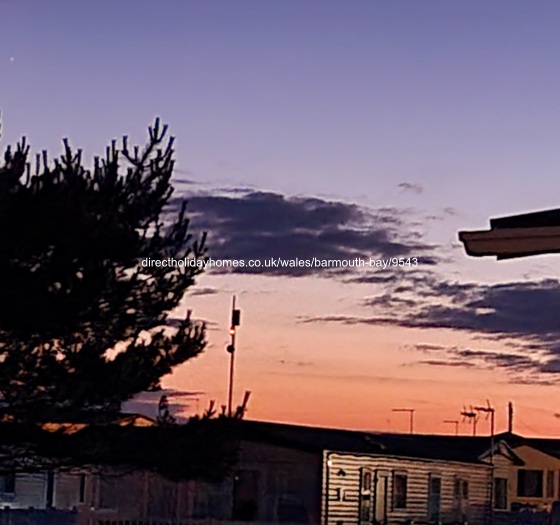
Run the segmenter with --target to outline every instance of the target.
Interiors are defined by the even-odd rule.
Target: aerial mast
[[[232,299],[231,320],[229,332],[230,336],[230,344],[225,348],[230,355],[229,383],[228,388],[228,396],[227,413],[230,418],[233,414],[232,408],[233,400],[234,378],[234,370],[236,335],[236,329],[240,324],[240,310],[236,308],[236,296],[234,295]]]

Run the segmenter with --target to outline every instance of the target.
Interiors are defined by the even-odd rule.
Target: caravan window
[[[277,504],[277,519],[279,523],[308,523],[309,519],[306,507],[300,499],[294,496],[286,495],[279,498]]]
[[[105,475],[102,475],[99,480],[99,508],[104,509],[118,509],[118,498],[119,490],[122,485],[122,481],[118,476],[109,474]]]
[[[438,475],[430,475],[429,479],[428,492],[428,520],[431,522],[439,522],[440,520],[441,494],[442,480]]]
[[[368,492],[371,490],[372,484],[372,474],[370,471],[366,470],[362,470],[362,492]]]
[[[547,498],[554,498],[555,491],[554,488],[554,477],[555,472],[551,470],[548,470],[547,473],[546,495]]]
[[[404,473],[395,473],[393,480],[393,509],[403,509],[407,507],[407,475]]]
[[[500,510],[507,510],[508,506],[508,478],[495,478],[494,483],[494,508]]]
[[[85,500],[85,496],[86,480],[86,476],[84,473],[80,474],[79,483],[79,502],[84,504]]]
[[[0,472],[0,493],[5,494],[15,494],[15,488],[16,476],[14,471],[7,472]]]
[[[457,501],[468,501],[469,497],[469,484],[468,480],[463,479],[459,478],[455,478],[454,485],[454,499]]]
[[[373,480],[372,471],[367,468],[360,468],[360,476],[361,480],[359,498],[359,518],[360,522],[370,523],[372,518],[373,502],[372,490]]]
[[[233,481],[233,499],[232,520],[243,521],[255,521],[258,516],[258,472],[251,470],[240,470],[235,473]]]
[[[534,497],[543,498],[543,470],[536,470],[518,469],[518,476],[517,497]]]

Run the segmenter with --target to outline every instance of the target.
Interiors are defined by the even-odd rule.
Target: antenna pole
[[[233,402],[234,376],[235,347],[236,327],[240,325],[240,310],[236,309],[236,296],[234,295],[232,299],[231,322],[229,332],[231,339],[230,343],[226,349],[229,354],[230,352],[230,360],[229,379],[228,394],[227,415],[232,418],[233,410],[232,406]]]
[[[514,412],[513,403],[510,401],[508,404],[508,433],[513,433],[513,422]]]
[[[455,436],[458,436],[459,430],[459,421],[457,420],[445,420],[442,422],[449,424],[453,424],[455,427]]]
[[[476,435],[476,429],[479,416],[471,406],[470,410],[468,410],[464,408],[461,414],[464,418],[469,420],[473,422],[473,437],[477,436]]]
[[[494,444],[495,422],[495,410],[490,404],[489,399],[487,402],[487,406],[479,406],[473,408],[478,412],[483,412],[487,414],[487,418],[490,417],[490,453],[491,475],[491,492],[490,490],[491,511],[492,513],[494,506],[494,489],[493,491],[494,483]]]
[[[414,434],[414,415],[415,409],[407,409],[401,408],[399,409],[392,409],[393,412],[404,412],[409,413],[409,430],[410,434]]]
[[[494,456],[494,444],[495,422],[495,409],[491,406],[489,400],[486,406],[482,406],[474,407],[474,410],[478,412],[485,412],[490,419],[490,426],[491,448],[490,452],[491,456],[491,463],[493,466],[494,460],[493,462]]]

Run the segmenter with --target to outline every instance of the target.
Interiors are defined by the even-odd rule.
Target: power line
[[[540,432],[532,427],[528,425],[517,415],[516,417],[516,421],[520,423],[521,423],[521,425],[531,432],[536,433],[534,434],[540,435]]]

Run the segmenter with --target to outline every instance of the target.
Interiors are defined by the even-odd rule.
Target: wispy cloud
[[[220,293],[218,292],[220,291],[215,288],[209,287],[193,287],[192,290],[189,290],[189,295],[192,296],[201,296],[214,295]]]
[[[560,281],[551,279],[493,284],[461,283],[445,280],[430,270],[407,275],[407,283],[386,282],[384,291],[378,296],[364,300],[364,316],[326,316],[307,318],[300,321],[307,323],[341,323],[347,325],[365,324],[370,325],[388,325],[403,328],[426,329],[445,329],[502,342],[504,347],[512,348],[511,352],[492,351],[426,344],[416,345],[416,351],[439,355],[416,362],[422,365],[437,366],[501,368],[510,373],[513,381],[547,383],[560,373],[560,327],[557,316],[560,306]]]
[[[422,185],[415,183],[406,182],[402,182],[397,185],[397,186],[401,191],[406,192],[411,192],[417,194],[421,194],[424,190]]]

